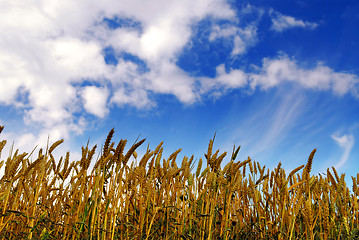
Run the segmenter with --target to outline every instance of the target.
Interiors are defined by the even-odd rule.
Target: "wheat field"
[[[181,166],[177,166],[179,149],[166,158],[162,157],[163,149],[161,142],[154,150],[147,148],[142,157],[137,156],[136,149],[142,145],[146,140],[138,141],[125,151],[127,140],[112,141],[115,130],[111,129],[100,151],[99,157],[95,157],[97,145],[82,147],[82,157],[77,161],[70,161],[70,152],[59,159],[54,159],[53,152],[64,140],[59,140],[47,148],[30,153],[22,153],[16,149],[5,161],[1,161],[0,167],[4,169],[0,182],[0,239],[7,239],[224,239],[359,239],[358,184],[359,174],[352,178],[353,188],[349,189],[345,181],[345,174],[339,175],[335,168],[328,168],[326,175],[310,175],[316,149],[310,153],[306,165],[299,166],[288,174],[284,170],[279,163],[275,169],[270,170],[249,158],[243,161],[236,161],[240,147],[234,147],[231,156],[213,149],[214,138],[209,141],[208,149],[203,160],[195,162],[193,157],[183,157]],[[6,143],[5,140],[0,143],[0,154]],[[221,169],[221,163],[227,157],[227,164]],[[4,127],[0,126],[0,134]]]

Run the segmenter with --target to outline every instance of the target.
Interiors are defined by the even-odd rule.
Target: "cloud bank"
[[[191,78],[175,64],[176,56],[191,38],[191,24],[207,17],[215,19],[230,19],[236,16],[226,2],[220,0],[206,1],[152,1],[148,2],[138,1],[82,1],[78,2],[64,0],[59,2],[47,2],[29,1],[24,4],[13,2],[3,3],[0,18],[0,95],[0,104],[22,108],[24,113],[24,121],[28,124],[37,124],[48,131],[66,124],[69,128],[63,135],[74,130],[69,126],[76,126],[80,132],[83,125],[83,117],[77,118],[73,115],[84,112],[102,118],[108,114],[110,103],[120,106],[127,104],[140,108],[156,105],[149,96],[153,94],[174,94],[181,102],[189,104],[195,102],[198,97],[194,89],[195,80]],[[107,64],[103,51],[109,47],[113,49],[117,64]],[[139,62],[119,57],[123,53],[133,56],[147,65],[148,71],[139,70]],[[131,19],[128,24],[127,19]]]

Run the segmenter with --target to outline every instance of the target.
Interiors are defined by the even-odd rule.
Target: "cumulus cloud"
[[[123,29],[115,31],[111,40],[115,45],[116,49],[121,50],[125,50],[150,62],[148,64],[155,64],[162,60],[174,58],[176,54],[187,44],[191,36],[191,25],[196,22],[208,17],[223,19],[230,19],[235,17],[235,13],[225,1],[221,0],[212,0],[207,2],[199,1],[169,1],[157,0],[152,2],[134,1],[130,3],[123,1],[119,1],[121,6],[117,12],[113,12],[114,15],[121,15],[118,13],[125,12],[126,16],[130,16],[142,23],[141,34],[138,30],[130,29]],[[108,7],[111,9],[116,8],[116,4],[111,1],[113,5]]]
[[[354,145],[354,137],[355,136],[351,135],[344,134],[343,136],[331,135],[332,139],[343,149],[343,153],[341,158],[339,162],[334,167],[338,169],[346,163],[349,158],[351,151]]]
[[[359,97],[357,91],[359,79],[357,75],[333,71],[332,69],[320,63],[318,63],[316,67],[310,69],[302,68],[296,63],[296,61],[285,56],[282,56],[277,58],[271,59],[267,58],[263,59],[263,65],[258,69],[260,69],[259,73],[249,73],[250,84],[253,88],[258,87],[265,89],[275,86],[285,81],[289,82],[293,82],[298,84],[305,88],[321,90],[331,90],[338,95],[342,95],[351,92],[354,96]]]
[[[258,27],[259,23],[263,16],[266,11],[262,8],[253,6],[253,5],[248,4],[243,6],[238,12],[238,18],[225,24],[213,24],[210,31],[209,40],[212,42],[218,40],[229,42],[232,46],[231,56],[241,55],[246,53],[248,49],[256,45],[258,41]],[[251,19],[249,22],[245,21],[241,22],[241,18],[245,18],[248,17]]]
[[[109,111],[109,110],[106,105],[107,105],[107,101],[109,94],[109,92],[107,88],[101,88],[94,86],[88,86],[83,89],[82,95],[84,103],[84,107],[86,111],[92,114],[101,118],[105,117],[105,116]]]
[[[248,48],[254,46],[257,41],[257,30],[256,23],[254,22],[243,28],[237,27],[232,25],[228,25],[223,26],[217,25],[213,26],[208,40],[213,41],[219,39],[231,39],[233,46],[232,55],[239,55],[245,53]]]
[[[86,124],[81,116],[82,110],[101,118],[110,112],[106,103],[112,103],[120,106],[127,104],[140,108],[156,105],[151,101],[150,94],[174,94],[183,103],[193,103],[198,97],[193,89],[194,81],[185,72],[175,65],[177,55],[191,38],[191,25],[207,17],[215,19],[234,19],[235,13],[224,0],[196,1],[171,1],[159,0],[143,2],[139,0],[130,1],[65,1],[28,1],[23,4],[12,2],[3,3],[0,16],[0,96],[0,104],[15,106],[23,110],[24,122],[29,125],[36,124],[49,131],[60,129],[61,136],[68,136],[70,132],[81,132]],[[108,47],[112,47],[118,62],[114,65],[105,64],[104,49]],[[138,62],[119,58],[122,52],[135,56],[146,64],[148,71],[139,71]],[[109,26],[104,19],[115,19],[119,26]],[[138,24],[121,24],[122,19],[131,19]],[[32,133],[25,134],[23,139],[29,139]]]
[[[254,90],[258,88],[265,90],[279,85],[285,82],[290,82],[307,89],[330,91],[339,96],[350,93],[355,97],[359,98],[358,90],[359,86],[359,79],[357,75],[341,72],[337,72],[319,62],[318,62],[316,66],[311,68],[304,68],[298,65],[296,61],[285,56],[280,56],[276,58],[264,58],[262,62],[262,66],[253,66],[254,71],[250,72],[246,72],[240,69],[230,69],[226,70],[224,63],[216,67],[216,76],[213,78],[204,77],[198,78],[201,86],[200,91],[201,94],[205,94],[209,92],[215,93],[214,95],[219,96],[223,95],[228,90],[248,87]]]
[[[148,97],[148,94],[146,90],[142,89],[131,90],[127,90],[124,88],[118,88],[114,93],[114,95],[111,100],[111,102],[117,104],[118,106],[122,106],[126,104],[128,104],[134,106],[138,108],[146,108],[154,106],[155,103],[151,101]]]
[[[198,96],[195,92],[194,83],[195,83],[195,79],[191,77],[184,71],[178,67],[178,66],[171,62],[163,61],[160,66],[156,67],[152,72],[147,75],[148,79],[152,79],[150,87],[151,90],[157,92],[164,94],[171,94],[175,96],[182,102],[186,104],[190,104],[196,101]]]
[[[319,26],[317,25],[319,24],[311,22],[300,20],[299,20],[291,16],[288,16],[272,11],[272,24],[271,29],[275,31],[281,32],[288,29],[293,28],[298,28],[296,27],[309,29],[311,30],[314,29]]]
[[[201,85],[201,93],[204,94],[210,92],[215,96],[219,97],[228,90],[240,88],[246,86],[248,83],[248,74],[241,70],[237,69],[231,69],[227,71],[224,64],[222,64],[216,67],[216,74],[215,78],[211,78],[205,77],[199,78]]]

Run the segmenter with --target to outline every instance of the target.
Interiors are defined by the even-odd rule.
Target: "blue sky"
[[[359,135],[359,5],[356,1],[263,1],[187,0],[179,1],[159,0],[147,1],[135,0],[77,1],[52,1],[0,2],[0,124],[6,127],[0,138],[10,140],[1,158],[7,157],[11,142],[24,151],[30,151],[35,145],[44,146],[49,136],[51,142],[64,137],[65,142],[59,149],[59,154],[71,150],[73,160],[80,156],[81,147],[90,137],[90,145],[102,144],[111,128],[115,128],[114,141],[125,138],[132,144],[140,135],[153,149],[164,140],[165,156],[180,148],[184,149],[179,157],[194,155],[196,159],[202,158],[210,140],[216,132],[215,147],[230,153],[234,144],[243,146],[237,159],[244,160],[249,156],[272,169],[281,161],[285,169],[290,170],[306,162],[311,150],[317,148],[312,172],[322,172],[333,166],[348,176],[356,175],[359,163],[358,139]],[[145,145],[138,152],[145,151]]]

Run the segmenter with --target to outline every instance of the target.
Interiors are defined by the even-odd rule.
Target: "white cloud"
[[[218,39],[229,39],[233,43],[232,55],[239,55],[245,53],[248,48],[254,46],[257,42],[257,22],[252,22],[243,28],[237,27],[233,25],[214,25],[211,30],[209,38],[210,41],[214,41]]]
[[[272,24],[271,29],[275,31],[281,32],[287,29],[299,27],[300,28],[306,28],[311,30],[316,28],[319,24],[311,22],[295,19],[294,17],[290,16],[283,15],[277,12],[271,11],[272,15]]]
[[[232,70],[229,72],[228,73],[226,72],[224,64],[222,64],[217,67],[217,75],[216,79],[218,83],[223,84],[226,88],[230,88],[235,89],[233,88],[238,88],[242,87],[247,84],[247,75],[243,71],[236,69]]]
[[[67,136],[72,132],[82,132],[87,123],[80,117],[75,117],[75,113],[81,113],[81,108],[98,117],[105,117],[109,110],[106,105],[107,101],[120,105],[127,104],[140,108],[155,106],[148,96],[152,93],[173,94],[183,103],[193,103],[198,97],[193,88],[194,80],[175,65],[177,55],[190,39],[192,32],[191,25],[207,17],[218,19],[233,19],[236,15],[225,0],[195,1],[190,0],[180,1],[155,0],[149,1],[134,0],[130,2],[109,0],[101,1],[47,1],[41,2],[33,0],[22,3],[11,1],[2,3],[0,18],[0,87],[0,103],[18,107],[24,111],[24,122],[28,125],[34,124],[47,131],[54,129],[62,129],[61,136]],[[135,56],[144,61],[149,70],[145,73],[138,71],[136,63],[119,59],[117,66],[106,65],[102,51],[107,46],[113,47],[117,53],[126,52]],[[137,22],[139,27],[125,26],[113,30],[105,24],[104,18],[111,19],[115,17],[132,19]],[[92,82],[94,86],[88,86],[82,81]],[[33,133],[26,133],[27,138]],[[112,88],[103,88],[110,85]]]
[[[244,87],[248,84],[248,75],[244,71],[237,69],[231,69],[227,72],[224,64],[222,64],[216,67],[216,74],[215,78],[211,78],[205,77],[199,78],[201,86],[200,92],[203,94],[210,92],[213,94],[211,95],[218,97],[225,93],[228,90]]]
[[[132,105],[138,108],[148,108],[154,106],[154,104],[148,97],[147,91],[143,89],[129,90],[125,90],[125,88],[118,88],[114,93],[114,95],[111,100],[111,102],[115,103],[120,106],[127,104]]]
[[[153,79],[150,83],[150,87],[149,87],[152,91],[164,94],[172,94],[176,96],[180,101],[186,104],[190,104],[196,101],[198,97],[194,87],[195,79],[188,76],[188,74],[173,63],[168,61],[168,62],[163,61],[160,66],[156,67],[153,71],[146,75],[149,79]]]
[[[155,64],[162,60],[174,58],[176,53],[182,49],[187,43],[191,36],[191,24],[209,16],[216,18],[221,18],[230,19],[235,17],[234,13],[226,2],[222,0],[202,1],[201,0],[195,1],[186,0],[184,1],[168,1],[158,0],[145,2],[142,1],[122,2],[117,14],[123,12],[127,15],[139,20],[142,24],[143,29],[141,34],[132,29],[117,30],[122,33],[125,32],[125,35],[116,33],[110,41],[113,43],[118,42],[116,46],[119,50],[125,50],[143,59],[147,60],[151,64]],[[116,8],[116,4],[114,4],[111,8]]]
[[[144,34],[141,36],[140,41],[141,55],[146,59],[151,61],[157,61],[163,58],[170,58],[174,57],[174,54],[178,51],[186,44],[190,37],[190,32],[187,28],[190,26],[182,25],[176,26],[175,23],[165,19],[156,25],[152,26],[145,30]]]
[[[351,135],[344,134],[343,136],[331,135],[332,139],[343,149],[343,154],[340,160],[334,167],[338,169],[346,163],[349,158],[351,151],[354,145],[354,137],[355,136]]]
[[[94,86],[88,86],[83,88],[82,96],[84,103],[84,107],[86,111],[92,114],[101,118],[105,117],[107,113],[108,114],[109,110],[107,107],[107,100],[109,96],[109,92],[107,88],[98,87]]]
[[[215,96],[221,96],[228,90],[241,88],[249,86],[253,90],[257,88],[264,90],[277,86],[285,82],[290,82],[298,85],[304,88],[310,89],[331,91],[335,94],[340,96],[345,94],[350,93],[355,97],[359,98],[358,90],[359,82],[358,76],[347,73],[337,72],[319,62],[314,68],[307,69],[300,67],[294,59],[290,59],[286,56],[280,56],[277,58],[272,59],[264,57],[262,66],[254,66],[255,71],[251,72],[245,72],[239,69],[231,69],[226,72],[224,64],[217,66],[215,78],[202,77],[197,80],[200,82],[200,93],[203,94],[210,92]]]
[[[91,41],[86,41],[71,37],[64,37],[59,39],[47,41],[47,50],[49,50],[51,55],[51,60],[53,60],[56,65],[57,69],[64,69],[69,76],[74,79],[89,78],[97,78],[101,76],[106,72],[107,68],[105,64],[104,60],[101,54],[102,49],[99,42]],[[66,81],[69,79],[63,79]]]
[[[263,59],[263,65],[260,69],[259,73],[250,73],[249,76],[252,88],[258,87],[265,89],[275,86],[285,81],[297,83],[306,88],[321,90],[332,90],[335,94],[342,95],[351,92],[354,96],[359,97],[357,93],[357,87],[359,79],[356,75],[345,73],[335,72],[327,66],[324,66],[320,63],[315,67],[311,69],[302,68],[298,66],[295,60],[292,60],[285,56],[274,59]]]

